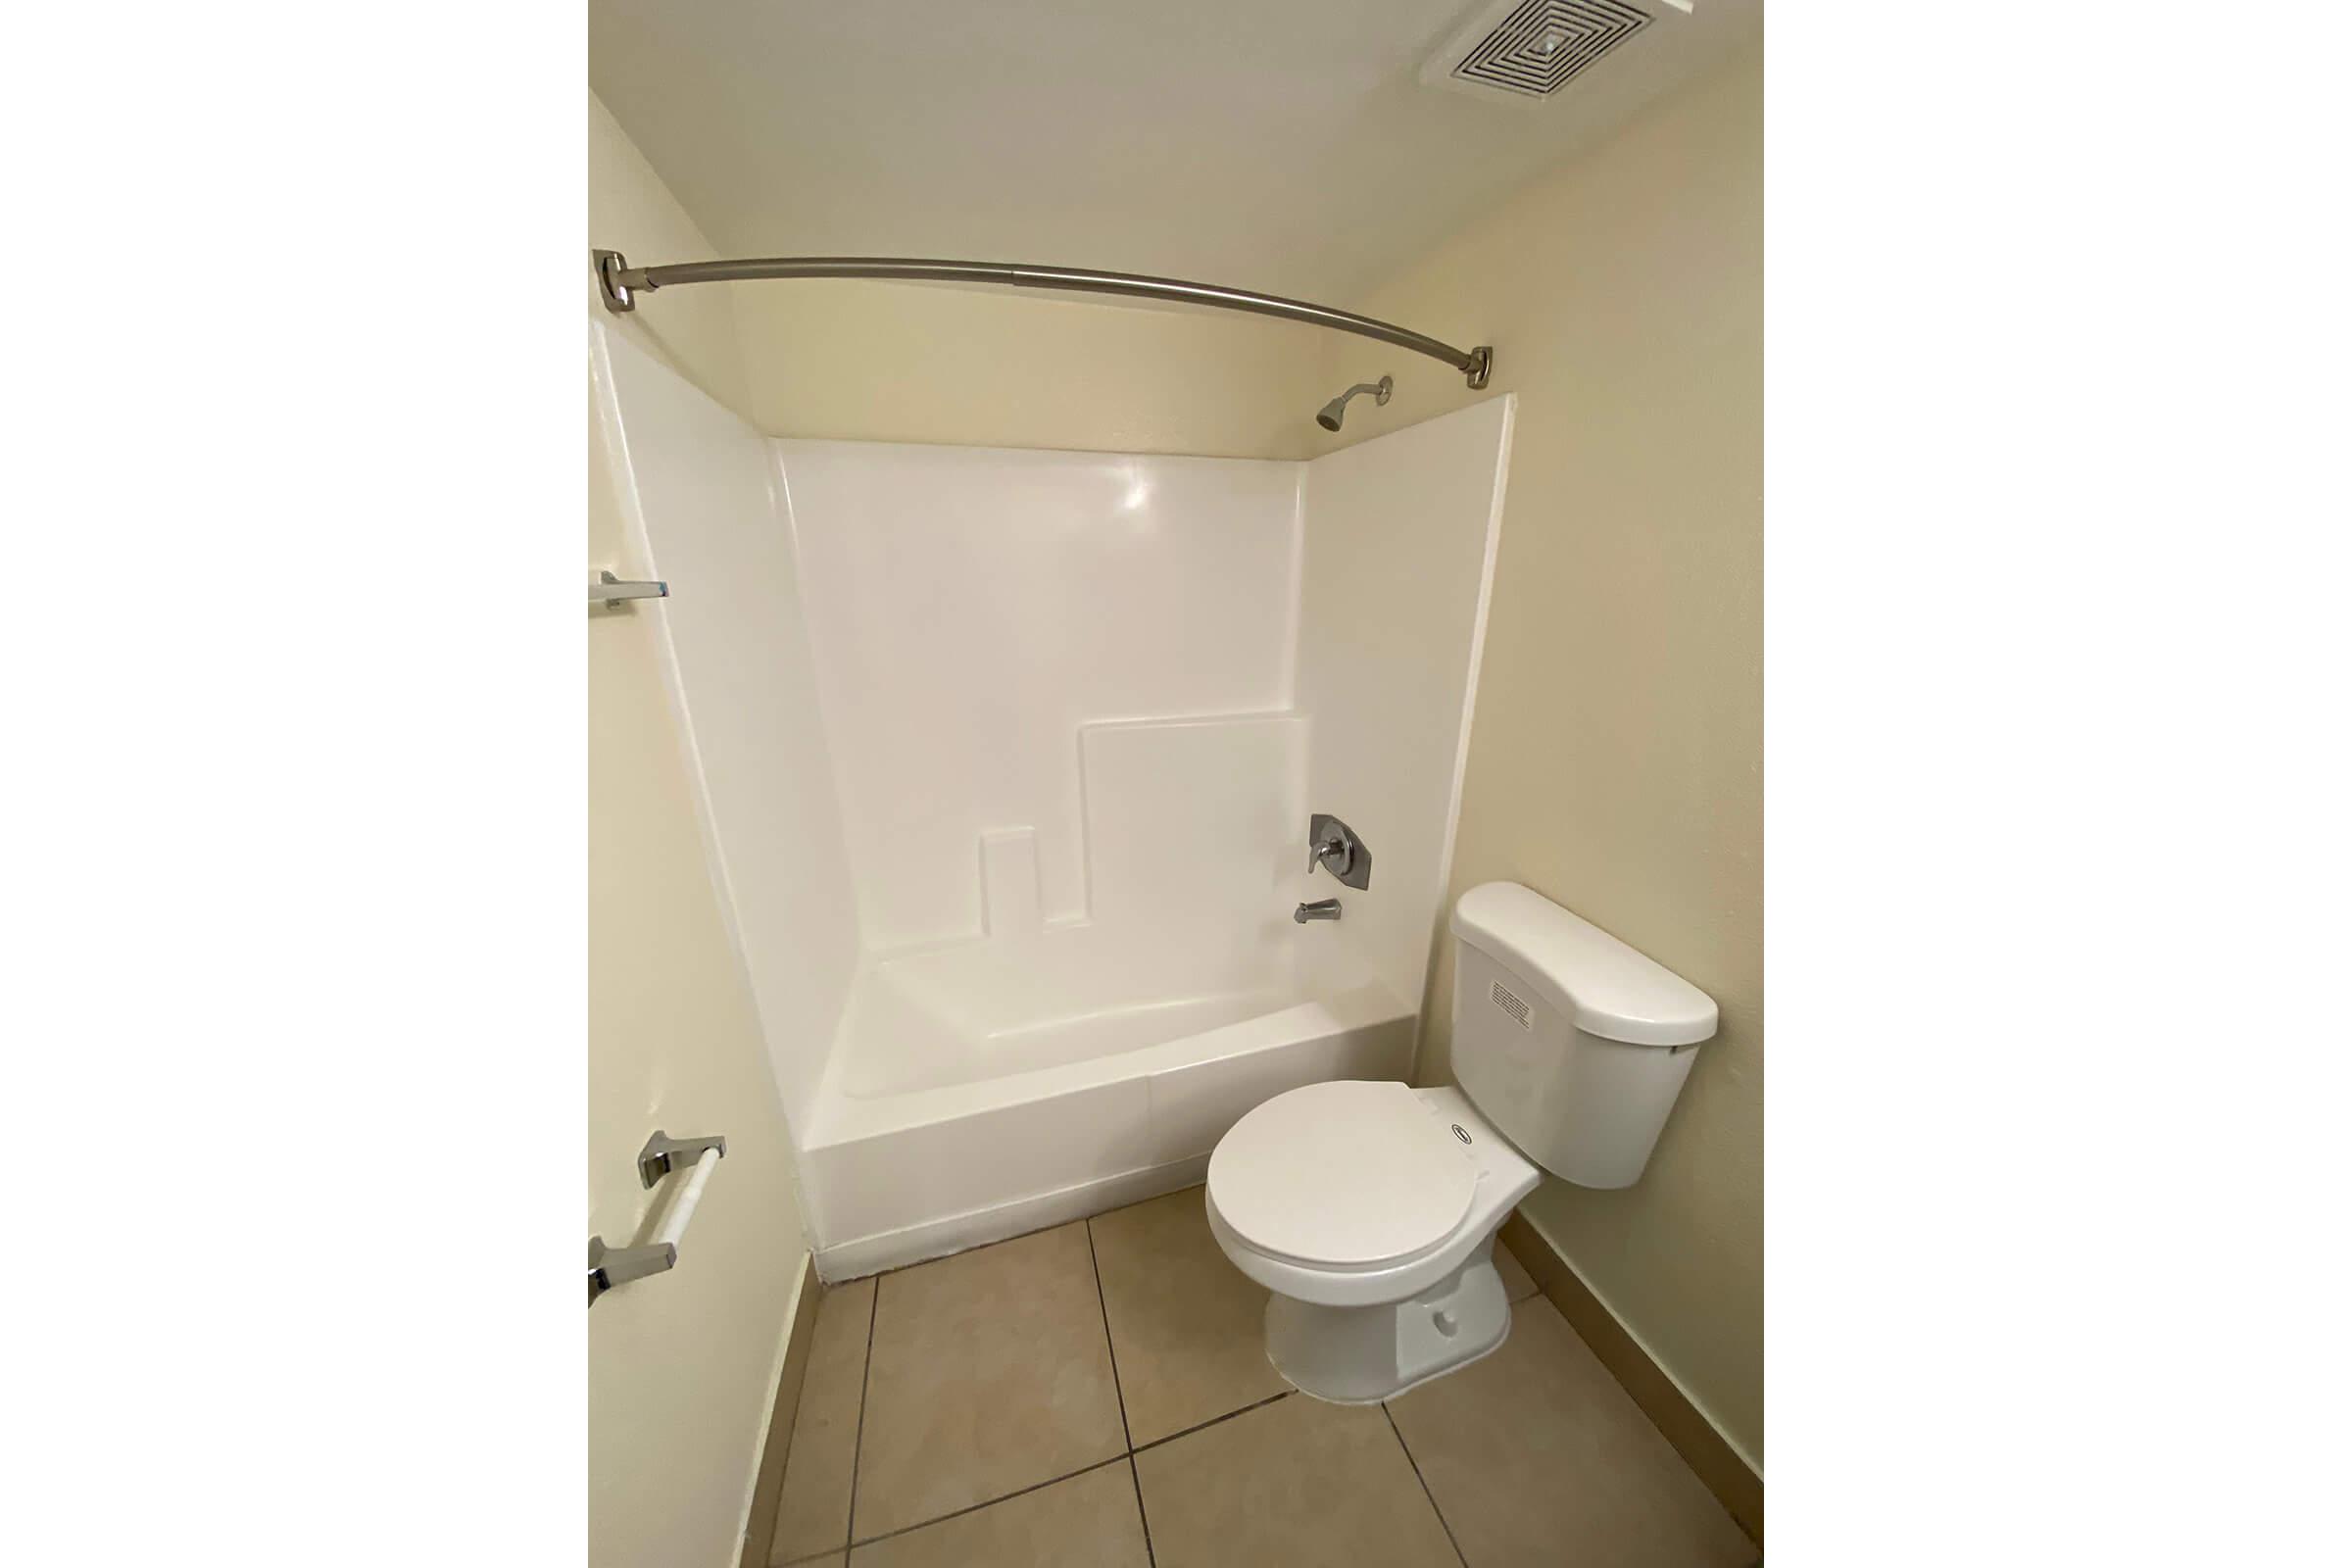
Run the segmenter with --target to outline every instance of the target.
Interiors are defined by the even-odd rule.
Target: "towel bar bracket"
[[[589,1305],[617,1286],[676,1267],[679,1247],[718,1160],[725,1156],[726,1142],[723,1136],[676,1139],[656,1128],[637,1157],[642,1186],[650,1190],[673,1173],[688,1173],[686,1184],[676,1189],[651,1243],[615,1248],[608,1247],[600,1234],[590,1237],[587,1277]]]
[[[632,581],[620,579],[610,568],[600,570],[597,580],[588,585],[590,604],[602,604],[610,609],[625,601],[668,597],[668,587],[666,581]]]
[[[592,1236],[589,1245],[588,1269],[588,1301],[591,1306],[604,1292],[625,1283],[673,1268],[678,1257],[675,1244],[662,1243],[615,1249],[606,1247],[600,1236]]]
[[[670,1173],[691,1169],[707,1150],[715,1149],[723,1159],[726,1152],[726,1139],[722,1136],[681,1139],[673,1139],[661,1129],[656,1129],[638,1155],[637,1162],[643,1188],[652,1189]]]

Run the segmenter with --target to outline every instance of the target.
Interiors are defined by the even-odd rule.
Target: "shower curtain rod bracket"
[[[1491,377],[1494,352],[1491,344],[1464,350],[1392,322],[1313,303],[1180,279],[1066,268],[912,258],[850,257],[779,257],[679,264],[633,269],[618,251],[596,249],[592,257],[604,305],[614,314],[634,312],[637,294],[675,284],[789,278],[849,278],[995,284],[1171,301],[1293,320],[1370,338],[1437,359],[1463,373],[1470,389],[1485,389]]]
[[[625,256],[617,251],[598,249],[592,251],[592,257],[604,304],[608,310],[616,314],[634,312],[634,290],[621,281],[620,275],[627,268]]]

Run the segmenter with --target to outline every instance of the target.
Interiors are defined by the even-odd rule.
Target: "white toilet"
[[[1272,1292],[1266,1314],[1268,1356],[1300,1391],[1340,1403],[1377,1402],[1493,1351],[1508,1336],[1509,1310],[1491,1253],[1495,1231],[1544,1169],[1583,1186],[1619,1189],[1638,1180],[1694,1057],[1694,1046],[1715,1034],[1718,1010],[1706,994],[1528,888],[1497,881],[1465,892],[1450,917],[1456,956],[1451,1060],[1461,1088],[1413,1089],[1394,1081],[1314,1083],[1273,1098],[1242,1116],[1209,1159],[1205,1200],[1210,1230],[1236,1266]]]

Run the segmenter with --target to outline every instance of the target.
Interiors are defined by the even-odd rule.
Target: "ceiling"
[[[1487,0],[590,0],[591,85],[721,253],[910,255],[1038,263],[1164,273],[1344,304],[1533,177],[1760,32],[1761,0],[1698,0],[1691,16],[1643,0],[1658,19],[1545,102],[1494,102],[1420,82],[1420,68]],[[697,258],[631,257],[639,266]]]

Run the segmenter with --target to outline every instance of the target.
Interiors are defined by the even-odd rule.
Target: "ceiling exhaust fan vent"
[[[1620,0],[1508,0],[1486,10],[1449,40],[1422,72],[1423,80],[1488,95],[1499,93],[1534,102],[1548,99],[1653,22],[1651,13]],[[1687,11],[1681,0],[1663,0]]]

